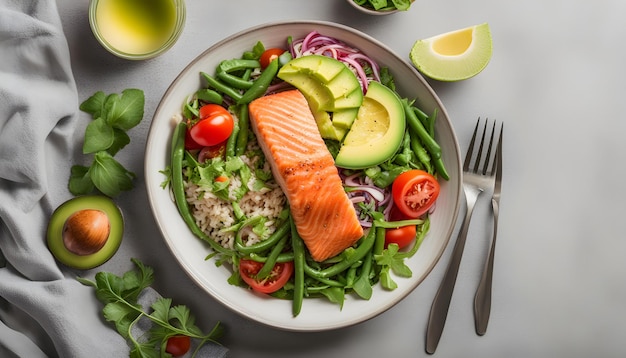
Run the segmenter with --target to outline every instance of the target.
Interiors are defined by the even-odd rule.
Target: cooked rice
[[[191,207],[191,212],[201,230],[211,238],[226,248],[233,248],[235,232],[223,231],[236,223],[233,208],[230,202],[217,197],[211,192],[193,183],[185,182],[185,187],[187,200]],[[266,182],[266,186],[254,192],[253,187],[256,178],[252,169],[252,177],[247,184],[249,190],[239,202],[240,207],[246,217],[262,216],[268,218],[266,225],[270,234],[276,230],[275,220],[285,208],[286,199],[280,187],[273,181]],[[246,244],[251,245],[261,239],[251,230],[246,231]],[[231,177],[229,185],[231,193],[242,185],[240,177]],[[252,168],[255,160],[242,156],[245,163]],[[266,161],[264,170],[269,170],[269,166]]]

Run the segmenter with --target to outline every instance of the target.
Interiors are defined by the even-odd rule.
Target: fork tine
[[[478,131],[478,127],[480,122],[480,118],[479,116],[471,139],[468,148],[465,158],[463,169],[463,171],[468,171],[472,157],[473,149],[475,142],[476,136]]]
[[[488,119],[487,119],[484,126],[480,144],[478,149],[478,153],[475,162],[473,171],[474,173],[478,173],[482,155],[487,127]]]
[[[486,175],[491,161],[491,154],[493,146],[494,136],[496,128],[496,122],[494,119],[489,145],[487,149],[487,152],[482,172],[483,175]],[[490,175],[494,173],[495,167],[495,160],[493,166],[492,164]],[[486,123],[485,126],[486,128]]]

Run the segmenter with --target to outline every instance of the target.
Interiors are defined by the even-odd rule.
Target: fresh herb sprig
[[[144,115],[144,109],[145,99],[143,91],[138,89],[125,89],[120,95],[115,93],[107,95],[101,91],[97,92],[82,103],[79,108],[83,111],[92,115],[94,120],[88,124],[85,130],[84,141],[82,150],[84,154],[93,154],[93,160],[90,166],[74,165],[71,169],[69,184],[69,190],[74,195],[82,195],[89,194],[97,190],[110,197],[115,197],[122,191],[133,189],[133,179],[137,176],[113,158],[116,153],[130,143],[130,138],[126,132],[140,123]]]
[[[218,322],[209,334],[204,334],[195,324],[195,319],[188,307],[181,305],[172,306],[172,300],[168,298],[159,298],[151,306],[152,311],[148,312],[137,302],[142,291],[150,286],[154,282],[153,269],[137,259],[131,259],[138,269],[126,272],[121,277],[109,272],[98,272],[95,276],[95,281],[83,278],[76,279],[83,284],[94,287],[96,291],[96,297],[104,304],[103,313],[106,320],[114,323],[118,333],[126,339],[132,346],[130,357],[158,357],[169,356],[165,351],[166,342],[171,336],[184,335],[200,341],[193,355],[208,341],[220,344],[216,340],[223,334],[223,328]],[[148,318],[153,324],[146,334],[139,337],[133,337],[132,328],[142,317]]]

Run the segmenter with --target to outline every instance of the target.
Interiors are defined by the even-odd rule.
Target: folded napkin
[[[25,0],[0,0],[0,357],[126,357],[130,352],[125,340],[101,316],[102,305],[95,297],[93,288],[81,284],[75,279],[82,274],[59,265],[46,247],[45,234],[48,219],[56,207],[71,197],[67,189],[71,163],[81,155],[80,143],[73,134],[79,111],[77,91],[71,69],[68,45],[63,32],[55,1]],[[227,349],[210,349],[202,357],[224,357]]]

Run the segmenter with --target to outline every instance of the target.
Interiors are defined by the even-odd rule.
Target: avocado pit
[[[121,211],[111,198],[100,195],[88,195],[73,198],[60,205],[53,213],[49,221],[46,235],[48,248],[57,260],[67,266],[79,269],[90,269],[98,266],[109,260],[116,252],[121,244],[124,228],[124,221]]]
[[[108,239],[110,231],[110,222],[107,215],[102,210],[89,209],[85,209],[72,214],[66,221],[63,228],[63,244],[69,251],[77,255],[89,255],[98,252],[105,244]]]

